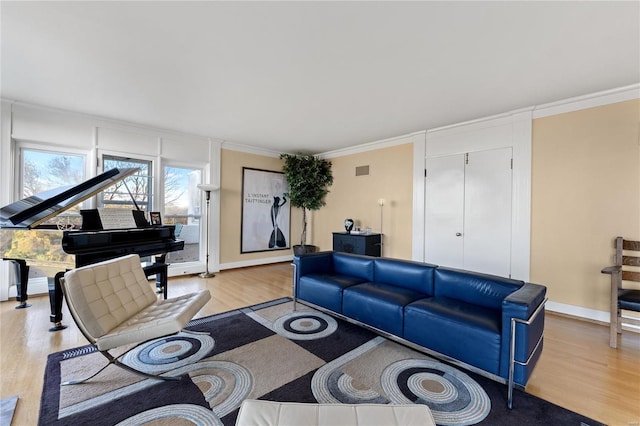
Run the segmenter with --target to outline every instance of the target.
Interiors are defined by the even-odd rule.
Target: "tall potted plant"
[[[284,160],[283,171],[285,174],[289,189],[287,194],[292,206],[302,208],[303,216],[302,230],[300,246],[294,246],[294,255],[315,251],[315,246],[306,244],[307,226],[307,210],[317,210],[325,205],[324,198],[329,191],[328,188],[333,184],[333,178],[331,170],[331,162],[311,155],[295,155],[283,153],[279,157]]]

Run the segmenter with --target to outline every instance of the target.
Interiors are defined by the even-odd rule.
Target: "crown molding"
[[[270,157],[274,157],[279,158],[281,152],[269,149],[252,146],[235,142],[227,141],[226,140],[222,142],[221,148],[224,149],[241,152],[258,155]]]
[[[640,83],[622,87],[593,93],[549,103],[538,105],[533,109],[533,119],[586,109],[616,103],[636,99],[640,99]]]
[[[328,159],[365,152],[414,142],[418,139],[424,141],[425,130],[412,133],[386,139],[375,141],[341,149],[325,152],[317,155],[320,157]]]

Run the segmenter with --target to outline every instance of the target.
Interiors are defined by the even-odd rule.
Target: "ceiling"
[[[278,151],[319,153],[640,82],[640,2],[481,2],[184,2],[158,1],[133,2],[1,2],[1,98],[54,107],[190,133]]]

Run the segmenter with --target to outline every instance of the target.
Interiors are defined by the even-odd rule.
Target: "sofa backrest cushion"
[[[374,275],[375,281],[413,290],[432,297],[434,293],[433,286],[433,274],[436,266],[428,264],[409,261],[398,260],[392,259],[380,258],[375,260]]]
[[[333,259],[332,252],[328,251],[321,252],[309,253],[298,256],[294,256],[293,262],[296,266],[298,277],[314,273],[327,273],[333,271]]]
[[[334,273],[339,274],[347,275],[360,278],[369,281],[374,281],[374,260],[370,257],[334,252],[333,255],[333,267]]]
[[[501,309],[501,305],[504,298],[524,285],[524,282],[496,276],[448,268],[442,267],[438,267],[434,273],[434,292],[435,296],[441,296],[463,301],[474,304],[496,309]]]

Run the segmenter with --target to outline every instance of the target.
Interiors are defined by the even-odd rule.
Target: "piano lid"
[[[69,209],[112,185],[137,172],[140,168],[114,168],[75,186],[66,186],[46,191],[15,202],[0,209],[0,228],[21,228],[32,229],[53,217]]]

